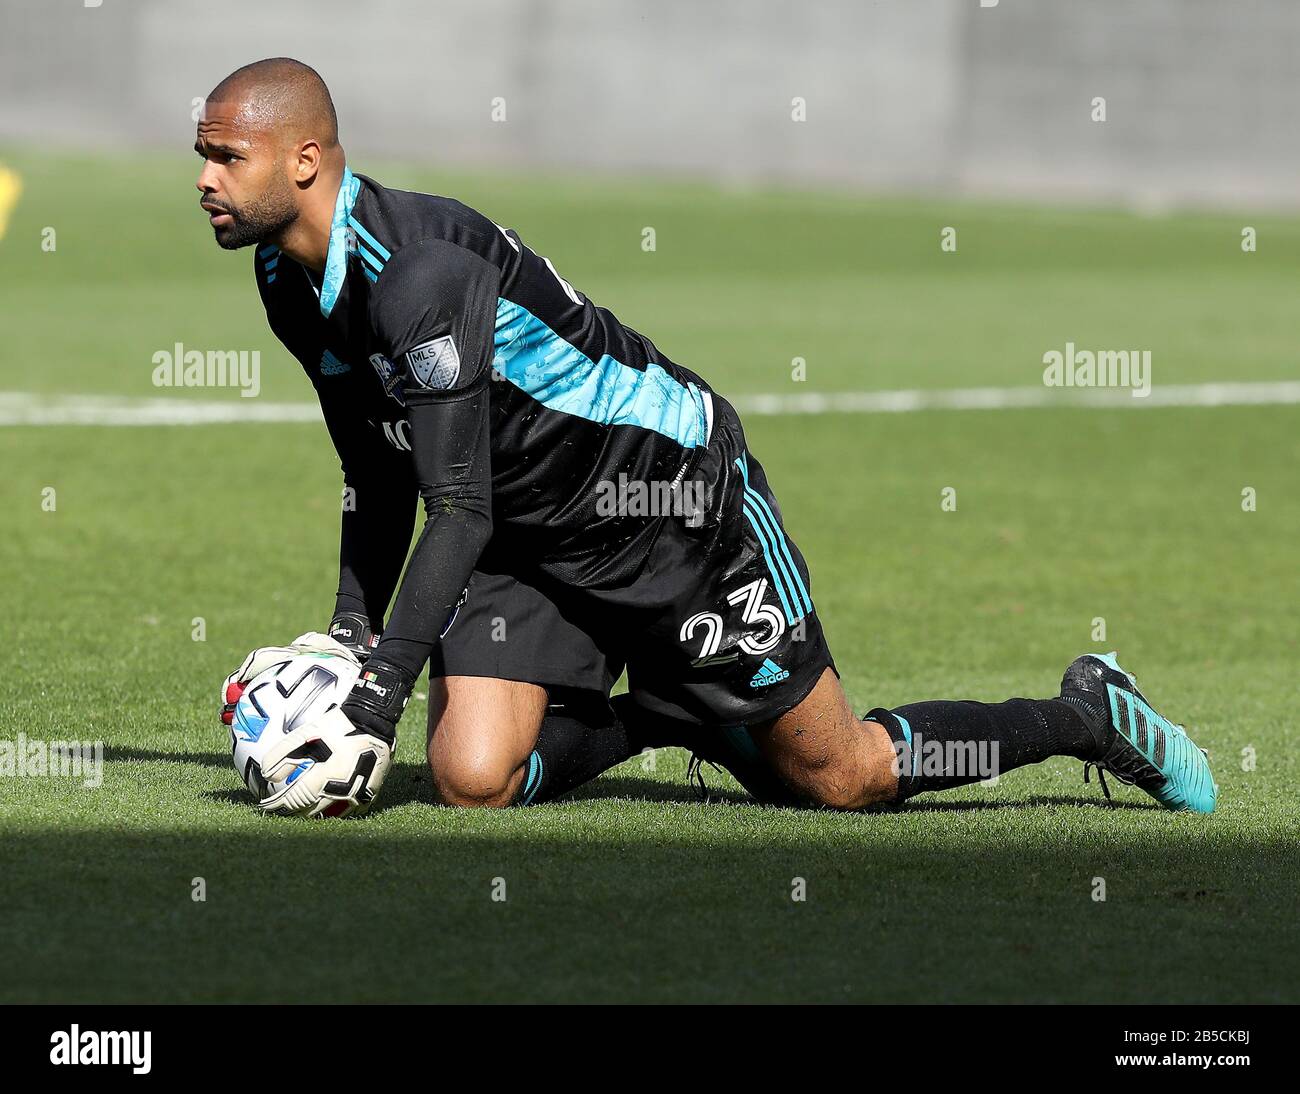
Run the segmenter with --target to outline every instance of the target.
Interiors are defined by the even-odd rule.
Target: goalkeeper
[[[548,779],[545,746],[551,736],[598,741],[597,729],[627,735],[616,755],[653,736],[644,727],[656,723],[708,755],[726,745],[790,800],[850,810],[968,783],[1057,755],[1071,756],[1139,786],[1169,809],[1213,810],[1216,791],[1205,756],[1181,729],[1156,711],[1111,656],[1084,655],[1066,669],[1058,695],[993,704],[938,699],[855,715],[843,693],[812,597],[812,579],[734,409],[709,384],[575,289],[517,235],[454,200],[391,189],[348,168],[329,91],[308,66],[280,57],[237,69],[208,96],[197,126],[200,203],[222,248],[254,247],[254,274],[269,325],[312,379],[343,466],[346,486],[335,629],[370,650],[367,665],[347,702],[310,728],[341,754],[363,734],[391,744],[414,682],[427,662],[443,683],[431,697],[430,766],[444,799],[492,804],[538,799]],[[618,730],[598,726],[609,676],[625,663],[631,696],[615,711]],[[653,507],[609,503],[612,488],[630,483],[667,502]],[[416,499],[423,503],[424,521],[408,558]],[[586,745],[556,751],[600,762],[607,760]]]

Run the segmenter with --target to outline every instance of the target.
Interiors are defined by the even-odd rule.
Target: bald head
[[[240,120],[259,131],[276,134],[288,143],[314,139],[324,151],[338,147],[337,117],[329,91],[320,75],[312,68],[294,59],[279,57],[257,61],[237,69],[220,82],[208,97],[208,102],[224,104]]]
[[[241,67],[222,80],[205,100],[198,122],[195,149],[206,162],[197,184],[203,195],[201,204],[210,217],[218,244],[231,249],[271,240],[281,243],[307,240],[302,252],[313,257],[327,243],[329,222],[345,165],[345,155],[339,143],[334,106],[325,83],[314,69],[291,58],[269,58]]]

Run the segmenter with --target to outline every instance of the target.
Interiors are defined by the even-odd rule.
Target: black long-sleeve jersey
[[[706,445],[712,426],[712,397],[699,377],[669,361],[645,338],[578,293],[517,236],[455,200],[389,189],[346,170],[338,196],[325,271],[317,277],[270,244],[256,250],[257,283],[273,332],[304,367],[317,391],[345,476],[338,607],[365,613],[377,629],[405,562],[418,496],[424,500],[425,524],[410,559],[376,656],[418,675],[476,564],[500,573],[543,574],[571,585],[615,586],[635,572],[649,549],[660,519],[609,505],[604,482],[680,483]]]

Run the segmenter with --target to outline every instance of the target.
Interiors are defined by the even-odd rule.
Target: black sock
[[[996,705],[967,701],[930,701],[870,711],[865,718],[886,726],[900,754],[899,801],[923,792],[959,787],[1061,754],[1088,761],[1100,754],[1102,732],[1074,704],[1058,699],[1035,700],[1016,698]],[[639,708],[628,695],[617,696],[607,705],[581,693],[549,705],[516,803],[529,805],[555,799],[648,749],[673,746],[689,749],[699,758],[727,769],[752,795],[764,802],[793,803],[795,799],[775,776],[747,738],[739,739],[734,732],[672,718]]]
[[[569,695],[556,691],[545,715],[535,748],[529,756],[524,780],[515,804],[527,805],[552,800],[587,782],[638,753],[642,749],[631,741],[621,722],[601,697],[578,694]]]
[[[986,704],[972,701],[928,701],[902,706],[890,711],[879,708],[868,713],[865,719],[882,723],[890,733],[899,757],[899,801],[921,792],[946,789],[979,781],[1061,754],[1088,761],[1100,755],[1101,733],[1077,706],[1059,699],[1034,700],[1015,697],[1000,704]]]
[[[628,746],[638,752],[663,747],[678,747],[691,748],[704,729],[701,725],[652,712],[636,704],[630,694],[621,694],[610,699],[611,712],[627,736]]]
[[[759,753],[745,727],[718,727],[689,722],[648,711],[634,703],[631,696],[626,694],[611,699],[611,705],[627,732],[630,746],[637,752],[660,747],[681,747],[690,751],[695,759],[726,769],[747,792],[764,804],[794,805],[799,800],[780,780]]]
[[[737,752],[726,748],[722,732],[648,711],[636,705],[629,695],[616,696],[606,704],[602,698],[586,692],[562,692],[556,689],[544,717],[535,748],[530,755],[516,804],[528,805],[556,799],[633,756],[661,747],[679,746],[701,753],[707,761],[717,763],[736,774],[741,764]],[[749,787],[744,778],[737,774],[738,781]]]

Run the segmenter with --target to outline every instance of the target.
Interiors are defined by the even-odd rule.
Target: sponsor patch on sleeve
[[[369,358],[380,380],[385,394],[401,405],[405,405],[401,386],[402,374],[388,359],[381,354],[372,354]]]
[[[453,386],[458,378],[460,369],[459,355],[451,335],[445,335],[414,347],[405,355],[408,370],[412,378],[423,387],[436,390],[447,389]]]

